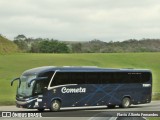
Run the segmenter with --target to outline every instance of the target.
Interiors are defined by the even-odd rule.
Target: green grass
[[[160,53],[115,53],[95,54],[97,53],[89,54],[29,54],[24,54],[4,55],[0,55],[0,105],[13,104],[15,100],[16,88],[17,85],[14,83],[13,87],[10,86],[10,83],[11,79],[15,78],[20,76],[23,71],[36,67],[43,66],[92,66],[96,66],[110,68],[137,68],[148,69],[152,70],[153,76],[153,92],[160,92],[160,62]],[[156,99],[160,99],[159,97],[156,97]]]

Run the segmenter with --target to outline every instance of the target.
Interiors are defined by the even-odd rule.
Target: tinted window
[[[53,80],[52,81],[51,86],[62,85],[66,84],[70,84],[69,73],[65,72],[57,72],[56,75],[55,75]]]
[[[55,76],[54,77],[53,82],[52,80],[51,86],[61,85],[68,84],[85,84],[85,77],[84,79],[85,73],[83,72],[57,72]]]
[[[100,78],[100,73],[98,72],[87,72],[85,76],[85,84],[100,84],[101,83]]]
[[[151,73],[147,72],[145,72],[141,74],[141,82],[144,82],[142,83],[147,82],[151,79]]]
[[[52,80],[51,86],[61,85],[68,84],[114,84],[135,83],[143,83],[149,81],[150,77],[150,73],[145,72],[143,73],[131,72],[133,73],[123,72],[57,72],[55,76],[53,82]]]
[[[34,93],[35,95],[40,94],[42,94],[44,89],[44,88],[48,86],[47,82],[44,80],[39,80],[41,81],[36,81],[34,89]]]
[[[113,75],[113,82],[111,83],[129,83],[130,81],[130,77],[127,72],[115,72],[117,73],[112,73]]]
[[[46,77],[48,78],[43,81],[45,85],[45,87],[47,87],[54,73],[54,71],[50,71],[48,72],[42,73],[37,77]]]
[[[104,73],[100,73],[100,78],[101,84],[113,83],[113,77],[114,77],[112,72],[102,72]]]
[[[126,72],[103,72],[105,73],[101,73],[100,79],[101,77],[101,82],[102,84],[117,83],[123,83],[121,84],[128,83],[143,83],[149,81],[150,77],[150,73],[145,72],[141,73],[135,72],[130,73]]]
[[[144,72],[133,72],[129,73],[125,72],[127,73],[118,73],[122,75],[121,78],[121,82],[124,83],[143,83],[149,81],[150,77],[150,73]]]
[[[50,72],[41,73],[38,77],[47,77],[47,79],[41,80],[39,80],[35,82],[34,91],[34,95],[42,94],[45,87],[48,87],[48,85],[54,73],[54,71],[50,71]]]
[[[85,84],[85,72],[70,72],[70,82],[73,84]]]

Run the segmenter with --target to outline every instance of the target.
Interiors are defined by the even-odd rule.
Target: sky
[[[160,0],[0,0],[0,34],[12,40],[19,34],[23,34],[27,37],[38,38],[51,38],[66,41],[89,41],[95,39],[97,39],[108,42],[109,41],[121,41],[131,39],[155,38],[160,38]]]

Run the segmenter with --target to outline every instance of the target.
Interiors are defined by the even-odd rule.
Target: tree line
[[[35,38],[37,39],[29,38],[28,38],[23,35],[17,35],[19,36],[15,37],[13,42],[19,47],[19,49],[23,51],[24,52],[39,53],[69,53],[70,51],[68,45],[63,42],[58,41],[58,40],[51,39]]]
[[[37,39],[32,38],[28,38],[23,35],[19,35],[15,37],[13,42],[18,46],[20,50],[24,52],[39,53],[112,53],[131,52],[160,52],[160,39],[143,39],[139,40],[133,39],[126,40],[121,42],[117,41],[116,42],[110,41],[111,42],[106,42],[96,39],[90,41],[82,42],[74,41],[76,42],[66,41],[61,41],[53,39],[35,38]]]

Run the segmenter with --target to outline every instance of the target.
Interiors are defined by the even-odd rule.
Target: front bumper
[[[28,101],[28,99],[20,100],[16,100],[16,105],[18,108],[22,108],[33,109],[46,108],[46,106],[42,105],[42,99],[34,98],[33,99],[29,99]]]
[[[35,105],[36,99],[32,99],[30,100],[16,100],[16,106],[19,108],[26,108],[31,109],[35,108]],[[38,107],[38,106],[37,105],[37,107]]]

